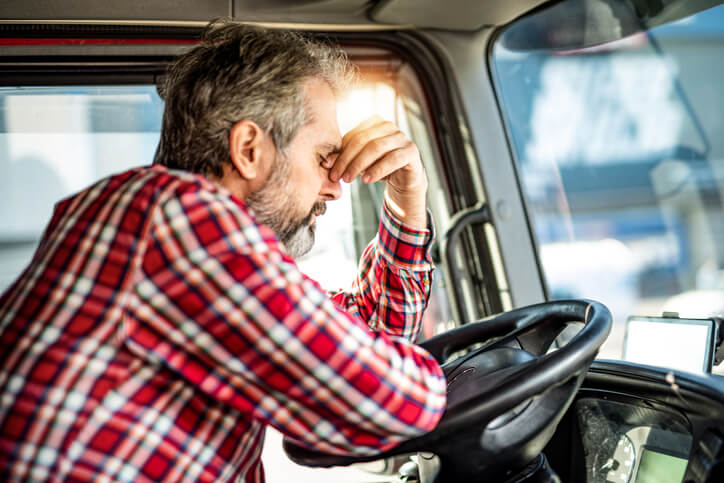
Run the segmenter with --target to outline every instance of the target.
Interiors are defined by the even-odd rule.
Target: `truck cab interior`
[[[717,0],[154,0],[110,2],[79,0],[4,0],[0,6],[0,292],[10,285],[30,259],[55,202],[106,175],[151,162],[159,137],[164,98],[158,89],[169,61],[195,44],[207,23],[222,16],[275,29],[292,29],[342,46],[359,69],[360,81],[339,100],[338,116],[343,133],[374,113],[399,125],[418,146],[429,180],[429,203],[437,238],[433,253],[438,270],[419,341],[443,364],[448,384],[448,409],[437,429],[378,456],[357,459],[318,453],[271,433],[264,454],[268,481],[453,482],[724,482],[724,377],[721,321],[724,314],[724,8]],[[354,182],[319,222],[318,244],[299,265],[328,290],[348,285],[361,250],[376,232],[382,187]]]

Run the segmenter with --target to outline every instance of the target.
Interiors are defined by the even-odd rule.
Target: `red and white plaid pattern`
[[[353,289],[330,296],[300,272],[269,229],[256,223],[241,201],[201,177],[154,167],[134,169],[107,179],[59,203],[30,265],[0,299],[0,481],[263,481],[260,453],[266,423],[311,447],[334,453],[363,454],[379,451],[433,428],[444,411],[446,384],[439,366],[425,351],[407,340],[416,336],[430,289],[429,232],[407,228],[384,210],[378,236],[365,251]]]

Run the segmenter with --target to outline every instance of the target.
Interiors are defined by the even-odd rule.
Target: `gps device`
[[[680,318],[676,316],[653,317],[641,316],[630,316],[626,323],[626,329],[622,356],[623,360],[644,364],[659,366],[697,373],[710,373],[712,368],[717,336],[717,325],[714,319]]]

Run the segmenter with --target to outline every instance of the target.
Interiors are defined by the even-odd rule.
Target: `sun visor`
[[[458,0],[383,0],[371,11],[371,18],[376,22],[382,23],[414,25],[418,27],[451,30],[473,31],[485,26],[500,25],[505,24],[545,2],[545,0],[511,0],[503,2]]]

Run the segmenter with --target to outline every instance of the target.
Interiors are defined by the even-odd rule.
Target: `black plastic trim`
[[[589,370],[582,387],[594,389],[611,389],[622,392],[631,392],[643,398],[657,399],[688,412],[695,410],[699,414],[720,417],[724,422],[724,377],[710,374],[701,375],[652,366],[648,366],[622,361],[596,360]]]

